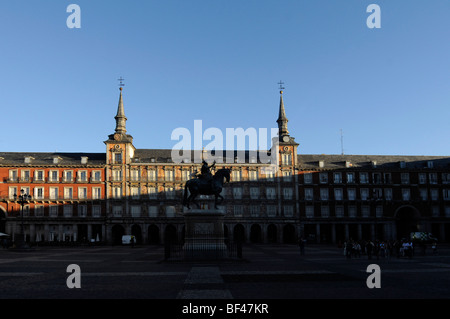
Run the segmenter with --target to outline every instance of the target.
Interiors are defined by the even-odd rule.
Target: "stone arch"
[[[409,239],[411,232],[419,231],[420,225],[420,213],[417,208],[411,205],[403,205],[396,210],[394,216],[396,221],[397,239],[407,238]]]
[[[160,233],[158,225],[152,224],[148,226],[148,240],[149,244],[159,244],[160,242]]]
[[[261,243],[262,241],[261,230],[261,226],[258,224],[254,224],[251,226],[250,233],[250,242],[253,243]]]

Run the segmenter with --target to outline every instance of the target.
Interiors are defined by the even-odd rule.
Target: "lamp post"
[[[18,246],[25,247],[26,240],[25,236],[24,227],[24,206],[28,201],[32,199],[32,196],[24,193],[26,192],[23,189],[20,191],[21,195],[17,196],[17,194],[14,194],[14,198],[16,202],[18,198],[18,202],[21,206],[21,231],[23,235],[23,241],[20,241]]]

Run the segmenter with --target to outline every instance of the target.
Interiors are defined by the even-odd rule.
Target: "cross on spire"
[[[277,84],[279,84],[279,88],[281,91],[285,89],[283,86],[284,82],[283,82],[280,80],[281,81]]]
[[[122,87],[126,85],[124,84],[123,83],[124,79],[122,77],[122,76],[118,79],[119,83],[120,90],[122,90]]]

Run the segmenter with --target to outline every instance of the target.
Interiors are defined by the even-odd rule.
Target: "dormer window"
[[[82,156],[81,159],[81,164],[85,164],[83,165],[87,164],[88,160],[88,157],[84,156]]]
[[[58,156],[57,157],[53,157],[53,164],[59,164],[61,162],[62,158]]]
[[[33,161],[31,160],[34,160],[34,158],[30,156],[26,156],[24,159],[24,163],[29,164]]]

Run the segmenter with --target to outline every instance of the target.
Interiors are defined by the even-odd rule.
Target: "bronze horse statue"
[[[222,190],[224,182],[224,178],[228,183],[230,180],[231,170],[223,168],[218,170],[212,178],[210,179],[195,178],[187,181],[185,185],[184,196],[183,201],[183,205],[190,208],[189,204],[192,202],[196,204],[199,209],[200,205],[195,201],[196,195],[215,195],[215,207],[217,210],[217,205],[221,203],[224,198],[220,194]],[[189,188],[190,195],[188,197],[187,192]],[[220,203],[218,200],[220,197]]]

